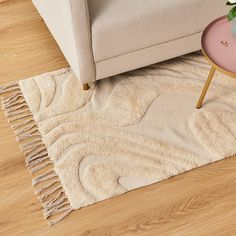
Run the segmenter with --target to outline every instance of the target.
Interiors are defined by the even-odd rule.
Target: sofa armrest
[[[91,30],[89,12],[87,0],[33,0],[33,2],[58,44],[71,67],[78,79],[83,83],[92,82],[96,80],[95,71],[95,65],[93,55],[92,45],[91,38]]]
[[[72,13],[73,31],[74,31],[76,45],[77,47],[77,52],[78,62],[79,66],[80,78],[83,83],[92,82],[96,80],[95,66],[92,47],[91,31],[89,11],[87,0],[70,0],[71,9]]]

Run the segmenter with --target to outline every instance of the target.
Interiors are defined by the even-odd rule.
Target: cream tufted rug
[[[3,109],[14,130],[26,157],[26,162],[33,175],[33,183],[42,202],[45,219],[50,217],[52,225],[59,222],[72,211],[126,192],[130,190],[154,183],[203,165],[234,155],[236,151],[236,80],[217,74],[210,88],[202,109],[197,110],[195,106],[210,69],[200,53],[192,54],[100,81],[88,91],[82,91],[80,83],[69,69],[65,69],[41,75],[1,87]]]

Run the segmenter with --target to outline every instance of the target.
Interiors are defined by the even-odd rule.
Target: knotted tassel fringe
[[[54,225],[61,221],[70,214],[73,210],[67,197],[64,191],[59,178],[53,167],[49,170],[48,170],[53,164],[48,154],[46,146],[43,142],[36,123],[33,118],[33,116],[29,109],[27,102],[25,100],[18,83],[16,82],[0,87],[0,91],[2,107],[11,126],[15,133],[17,142],[19,142],[21,149],[24,153],[27,166],[32,174],[42,171],[32,181],[33,186],[37,188],[35,192],[38,196],[42,204],[44,217],[46,219],[53,217],[53,220],[49,221],[49,225]],[[60,74],[68,72],[68,68],[60,72]]]

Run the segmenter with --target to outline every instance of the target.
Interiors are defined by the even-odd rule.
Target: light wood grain
[[[173,236],[209,236],[213,235],[222,236],[236,235],[236,159],[232,158],[191,171],[154,185],[146,187],[74,212],[66,219],[55,227],[49,227],[43,218],[39,203],[34,194],[31,184],[31,177],[25,166],[22,154],[19,149],[14,136],[2,112],[0,113],[0,235],[9,236],[67,235],[98,236],[144,235]],[[0,84],[28,77],[67,66],[66,62],[47,29],[29,0],[0,0]]]

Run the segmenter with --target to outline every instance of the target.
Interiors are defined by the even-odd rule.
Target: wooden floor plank
[[[146,187],[74,212],[66,219],[54,227],[49,227],[43,217],[38,200],[35,196],[31,184],[31,177],[27,170],[20,149],[2,111],[0,113],[0,235],[9,236],[71,235],[94,236],[121,235],[136,236],[150,235],[167,236],[207,236],[211,235],[226,236],[236,235],[236,158],[231,158],[191,171],[154,185]],[[0,84],[25,78],[49,71],[64,67],[68,65],[61,52],[36,11],[30,0],[0,0]]]

